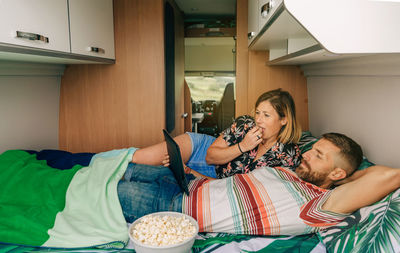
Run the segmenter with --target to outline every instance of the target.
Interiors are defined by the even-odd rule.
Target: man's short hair
[[[348,165],[347,168],[344,168],[349,176],[359,167],[362,161],[363,157],[363,152],[359,144],[358,145],[355,141],[343,134],[337,133],[327,133],[323,134],[323,138],[329,141],[340,149],[340,155],[343,161]]]

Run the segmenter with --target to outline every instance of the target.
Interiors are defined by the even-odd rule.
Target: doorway
[[[185,20],[185,79],[190,89],[192,105],[192,131],[217,136],[223,130],[233,122],[235,115],[235,69],[236,61],[235,20],[227,18],[223,19],[209,19],[201,19]]]

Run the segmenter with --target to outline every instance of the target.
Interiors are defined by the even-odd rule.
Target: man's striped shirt
[[[184,195],[183,200],[183,212],[195,218],[199,224],[200,232],[223,232],[241,234],[270,235],[294,235],[310,233],[317,231],[318,227],[336,224],[347,216],[322,210],[321,206],[329,196],[331,191],[317,187],[298,178],[296,174],[288,169],[264,167],[245,174],[237,174],[231,177],[218,180],[196,179],[189,183],[190,196]]]

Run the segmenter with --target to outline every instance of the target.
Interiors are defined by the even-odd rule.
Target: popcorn
[[[165,246],[180,243],[190,238],[195,234],[196,230],[195,226],[187,219],[183,216],[178,217],[165,215],[164,216],[156,215],[150,215],[142,218],[140,222],[133,228],[131,233],[133,237],[140,242],[147,245],[156,246]]]

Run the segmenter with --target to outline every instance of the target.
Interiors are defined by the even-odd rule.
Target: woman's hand
[[[215,178],[209,177],[202,174],[186,166],[185,167],[185,173],[187,174],[191,174],[195,176],[197,178],[203,178],[211,180],[215,180]],[[187,171],[188,169],[188,173]]]
[[[162,161],[162,163],[164,167],[168,167],[170,165],[169,160],[169,156],[167,152],[166,154],[165,152],[164,157]]]
[[[184,166],[184,170],[185,174],[191,174],[192,172],[191,168],[185,165],[182,166]]]
[[[193,170],[189,167],[184,164],[183,165],[184,169],[184,173],[187,174],[192,174],[196,177],[201,178],[206,178],[212,180],[216,179],[214,178],[208,177],[198,172]],[[170,165],[169,161],[169,157],[168,153],[166,153],[162,162],[163,166],[168,167]]]
[[[245,152],[249,151],[253,149],[263,141],[262,136],[262,131],[260,127],[255,126],[246,134],[244,138],[240,143],[239,146],[240,144],[241,151]]]

